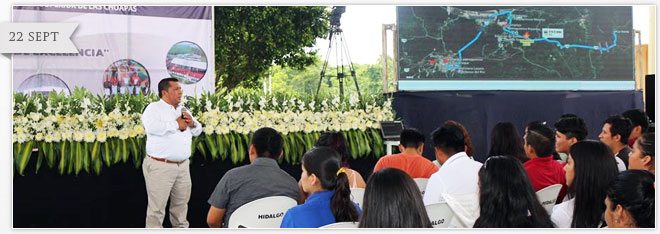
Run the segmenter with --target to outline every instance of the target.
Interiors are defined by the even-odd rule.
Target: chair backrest
[[[319,227],[322,228],[357,228],[358,226],[358,222],[337,222],[339,223],[334,223]]]
[[[418,187],[422,195],[424,195],[425,190],[429,179],[427,178],[413,178],[414,181]]]
[[[434,165],[436,165],[439,169],[441,166],[437,160],[433,160],[435,161],[432,161]]]
[[[434,228],[447,228],[454,216],[454,213],[446,202],[439,202],[441,203],[436,203],[425,206],[426,211],[432,224]]]
[[[272,196],[255,200],[251,202],[244,204],[234,211],[229,219],[228,226],[230,228],[237,228],[240,226],[250,228],[279,228],[283,219],[284,215],[288,209],[297,205],[297,201],[289,197],[283,196]]]
[[[478,193],[458,194],[454,194],[442,193],[441,195],[443,199],[449,206],[453,212],[454,216],[449,225],[450,228],[472,228],[476,219],[480,216],[479,198]]]
[[[559,184],[555,184],[550,186],[549,186],[542,189],[536,192],[537,197],[539,201],[546,211],[547,211],[548,215],[552,215],[552,210],[557,200],[558,195],[563,185]]]
[[[363,206],[363,199],[365,191],[365,189],[359,188],[351,188],[351,200],[356,203],[362,210]]]

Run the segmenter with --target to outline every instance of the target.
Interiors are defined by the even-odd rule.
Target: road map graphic
[[[633,52],[632,7],[620,6],[605,7],[599,6],[579,7],[573,6],[549,7],[536,6],[522,7],[467,7],[453,6],[413,7],[397,7],[399,42],[399,79],[406,80],[576,80],[633,80]]]

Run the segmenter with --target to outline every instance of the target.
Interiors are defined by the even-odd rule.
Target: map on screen
[[[399,80],[411,81],[418,80],[426,81],[437,80],[516,80],[547,81],[632,81],[634,77],[633,52],[632,6],[527,6],[521,7],[491,6],[487,7],[435,6],[397,6],[398,56],[398,66]]]

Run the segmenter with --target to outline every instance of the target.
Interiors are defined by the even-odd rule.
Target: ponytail
[[[332,213],[335,218],[336,222],[358,221],[358,213],[354,203],[350,199],[351,193],[350,191],[348,177],[345,171],[341,166],[339,154],[333,149],[329,147],[315,147],[303,155],[302,162],[303,166],[308,174],[315,174],[320,181],[323,189],[334,191],[330,203],[330,208]]]
[[[357,210],[354,204],[350,199],[351,193],[347,173],[341,167],[337,174],[336,179],[336,183],[333,190],[334,191],[333,195],[331,199],[330,207],[333,214],[335,218],[336,222],[340,222],[357,221],[358,217]]]

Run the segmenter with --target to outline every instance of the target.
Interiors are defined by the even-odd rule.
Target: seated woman
[[[508,156],[512,156],[518,159],[523,163],[530,159],[527,156],[523,147],[523,140],[518,131],[515,127],[511,122],[498,122],[493,128],[491,132],[491,141],[490,150],[488,156],[501,155]]]
[[[655,174],[654,165],[655,165],[654,156],[654,132],[643,133],[635,142],[629,155],[629,169],[637,169],[650,171],[651,173]]]
[[[365,188],[366,184],[362,176],[356,171],[349,168],[347,161],[350,156],[348,155],[347,142],[343,135],[339,132],[326,132],[320,136],[315,145],[316,147],[323,146],[332,148],[336,151],[342,166],[348,177],[349,183],[349,188]],[[309,195],[303,191],[300,183],[299,182],[300,195],[301,199],[298,204],[303,204]]]
[[[551,219],[556,226],[560,228],[598,228],[606,225],[602,218],[606,207],[603,201],[606,195],[605,193],[608,185],[614,179],[618,173],[617,165],[613,154],[609,147],[600,141],[590,140],[583,140],[574,144],[570,147],[567,163],[564,168],[566,175],[566,182],[568,186],[567,196],[563,202],[553,208]]]
[[[655,228],[655,215],[654,217],[655,199],[654,175],[648,171],[642,170],[628,170],[620,173],[610,184],[607,190],[605,202],[606,206],[605,216],[605,220],[609,228]]]
[[[519,159],[509,156],[491,156],[485,162],[479,172],[479,197],[480,215],[474,223],[474,228],[550,228],[554,227],[549,216],[538,200],[534,189]]]
[[[334,150],[328,147],[316,147],[302,155],[302,170],[300,182],[305,193],[310,194],[305,203],[289,209],[283,218],[281,228],[315,228],[337,222],[357,221],[359,216],[359,207],[351,201],[350,195],[350,189],[348,185],[348,177],[345,171],[340,165],[338,153]]]
[[[369,177],[366,188],[363,201],[363,211],[358,228],[433,228],[423,203],[421,193],[414,181],[404,172],[395,168],[384,168],[374,173]]]

